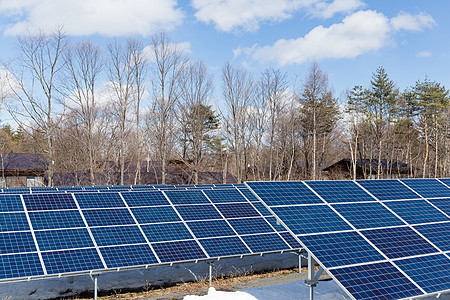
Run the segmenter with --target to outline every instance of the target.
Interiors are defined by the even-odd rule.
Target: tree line
[[[275,68],[266,68],[257,75],[228,61],[222,66],[220,86],[215,88],[215,79],[201,60],[193,60],[163,32],[154,35],[144,42],[138,39],[114,40],[103,49],[90,40],[72,41],[60,29],[52,33],[31,33],[17,37],[18,56],[4,64],[0,79],[0,109],[8,112],[19,128],[15,131],[7,124],[0,131],[0,152],[32,152],[44,154],[48,162],[48,185],[53,185],[53,177],[56,172],[76,174],[89,173],[91,185],[96,184],[96,174],[103,172],[108,161],[117,165],[120,176],[118,184],[141,184],[142,163],[146,161],[157,162],[160,176],[158,183],[166,183],[169,161],[182,161],[189,169],[189,183],[198,184],[200,171],[231,172],[239,182],[246,180],[266,180],[323,179],[323,167],[344,157],[352,157],[353,175],[356,179],[356,160],[361,159],[378,159],[377,178],[387,177],[381,168],[381,160],[402,160],[409,163],[411,177],[439,177],[448,175],[449,111],[448,91],[442,85],[427,78],[400,92],[382,67],[375,70],[369,87],[355,86],[339,102],[330,86],[327,75],[315,61],[311,63],[305,77],[298,86],[290,81],[287,73]],[[135,165],[131,182],[125,180],[126,167],[131,164]],[[220,105],[214,106],[213,99]]]

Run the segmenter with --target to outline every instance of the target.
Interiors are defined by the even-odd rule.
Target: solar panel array
[[[398,299],[419,297],[450,291],[450,179],[409,179],[404,180],[331,181],[297,182],[251,182],[247,183],[254,193],[262,200],[297,238],[320,265],[355,299]]]
[[[79,189],[74,193],[57,192],[53,193],[0,194],[0,281],[12,281],[27,278],[35,278],[67,275],[92,271],[144,267],[156,265],[274,252],[290,251],[301,247],[295,239],[284,227],[277,225],[273,216],[256,197],[252,195],[245,186],[228,186],[224,188],[211,186],[206,189],[183,190],[174,188],[167,190],[145,190],[129,192],[89,192],[96,189]],[[249,200],[245,197],[243,191],[252,196]]]

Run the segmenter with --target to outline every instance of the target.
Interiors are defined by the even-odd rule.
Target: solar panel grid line
[[[248,199],[245,195],[239,188],[235,188],[247,201],[259,214],[264,220],[277,234],[287,245],[290,245],[285,238],[281,235],[279,231],[274,228],[271,223],[267,221],[267,220],[264,216],[256,207],[253,202]]]
[[[27,219],[33,239],[37,252],[41,265],[44,275],[47,275],[47,270],[38,244],[37,241],[35,234],[33,230],[33,225],[29,216],[27,208],[24,200],[22,195],[20,195],[20,198],[24,209],[25,215]]]
[[[201,249],[208,259],[209,258],[210,258],[208,253],[207,252],[198,240],[192,230],[188,227],[186,223],[187,223],[182,216],[178,211],[175,206],[172,202],[170,198],[168,196],[165,191],[162,191],[163,194],[166,198],[170,204],[170,205],[175,212],[187,228],[190,233],[194,238],[194,239],[197,244]]]
[[[71,193],[72,196],[78,209],[79,214],[80,214],[85,226],[86,226],[88,232],[90,236],[96,250],[98,254],[105,269],[107,268],[107,266],[102,254],[89,226],[87,221],[81,208],[74,194],[75,193]]]
[[[215,203],[212,201],[211,200],[208,196],[203,190],[202,192],[208,200],[219,213],[221,216],[225,221],[232,229],[235,234],[239,239],[245,246],[250,252],[251,253],[253,253],[252,249],[248,246],[248,245],[243,239],[237,232],[233,226],[231,226],[231,225],[227,219],[217,207]]]
[[[125,205],[139,229],[149,247],[150,247],[153,254],[159,263],[161,263],[161,261],[155,251],[153,247],[147,237],[143,230],[141,225],[136,218],[134,214],[128,204],[125,200],[121,192],[119,192],[119,195],[123,201]]]

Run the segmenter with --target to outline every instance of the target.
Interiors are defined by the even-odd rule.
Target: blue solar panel
[[[162,192],[158,191],[147,191],[143,192],[139,191],[140,192],[132,192],[122,193],[123,198],[125,199],[129,207],[146,206],[154,206],[169,205],[168,201],[165,197]]]
[[[253,217],[260,216],[260,215],[250,203],[231,203],[229,204],[217,204],[216,206],[218,210],[222,213],[225,218],[238,218]]]
[[[0,255],[0,279],[13,278],[18,278],[23,277],[44,275],[44,273],[37,253],[28,253],[24,254],[4,255]]]
[[[247,198],[247,200],[252,202],[257,201],[261,201],[246,187],[244,188],[239,188],[240,192]]]
[[[433,293],[450,289],[450,260],[443,253],[438,255],[424,256],[395,261],[395,264],[422,288],[429,293]]]
[[[401,181],[410,187],[419,194],[425,198],[450,197],[450,188],[449,188],[437,180],[435,179],[403,179]]]
[[[243,195],[236,189],[228,189],[226,190],[205,190],[204,192],[213,203],[220,203],[239,202],[247,202],[247,198],[246,200]]]
[[[96,250],[92,248],[86,248],[88,249],[67,250],[47,252],[42,252],[42,257],[48,274],[54,274],[70,272],[74,272],[86,270],[92,270],[103,269],[104,267],[98,254]]]
[[[307,181],[306,184],[310,186],[315,191],[326,201],[329,203],[350,202],[371,201],[377,201],[352,181],[341,181]]]
[[[140,230],[137,226],[110,226],[108,227],[102,227],[92,228],[91,231],[93,235],[98,246],[120,245],[127,244],[133,244],[146,243],[146,241]]]
[[[237,255],[241,255],[251,253],[245,245],[236,235],[232,237],[215,238],[207,239],[203,239],[199,241],[203,247],[210,257],[217,257]]]
[[[90,236],[87,229],[69,229],[57,230],[39,231],[35,231],[36,240],[41,251],[54,250],[69,249],[76,248],[93,247],[94,245]]]
[[[80,227],[85,227],[85,225],[79,211],[73,210],[66,211],[50,211],[32,212],[28,213],[34,230],[49,229],[69,228]]]
[[[72,195],[68,194],[34,194],[32,195],[24,195],[22,196],[28,211],[53,210],[74,209],[78,209],[73,199]]]
[[[14,253],[29,252],[33,252],[37,251],[31,232],[13,232],[9,233],[0,233],[0,254]]]
[[[450,215],[450,198],[446,198],[442,199],[428,199],[429,203],[430,202],[438,208],[448,215]]]
[[[23,211],[24,209],[19,195],[0,195],[0,212],[6,212]]]
[[[165,191],[166,194],[170,200],[174,205],[189,204],[193,204],[210,203],[208,199],[206,197],[202,192],[203,191]]]
[[[263,203],[259,202],[252,202],[252,204],[259,213],[263,216],[271,216],[273,215],[266,207]]]
[[[25,213],[0,213],[0,232],[9,231],[17,231],[30,230],[30,228]]]
[[[159,263],[148,245],[144,244],[140,245],[119,246],[115,247],[104,247],[100,248],[100,250],[107,266],[110,268],[145,265],[150,264],[154,264]]]
[[[82,209],[89,208],[105,208],[122,207],[126,207],[123,201],[118,193],[75,193],[75,198],[77,199],[78,203]]]
[[[135,224],[135,223],[131,215],[127,209],[97,209],[93,210],[84,210],[83,213],[86,220],[89,226],[105,226],[120,225],[124,225]]]
[[[161,262],[171,262],[184,261],[196,259],[202,259],[207,258],[203,251],[199,246],[194,240],[189,240],[185,241],[181,241],[158,243],[152,244],[155,251]]]
[[[143,225],[142,228],[149,241],[150,242],[171,241],[178,240],[193,239],[193,237],[189,231],[183,223],[162,223],[164,224],[159,224]]]
[[[363,203],[341,204],[333,205],[334,208],[357,229],[371,228],[392,226],[396,226],[405,225],[405,223],[397,217],[386,208],[380,203],[376,202],[377,203]]]
[[[433,223],[435,224],[419,225],[413,227],[417,230],[422,234],[429,240],[443,251],[450,251],[450,223]]]
[[[274,231],[270,225],[268,224],[264,218],[244,218],[242,219],[235,219],[229,220],[230,225],[234,228],[239,235],[249,234],[264,233],[274,232]]]
[[[383,256],[361,236],[356,232],[343,232],[328,234],[323,234],[311,236],[305,236],[301,237],[301,240],[306,247],[318,258],[318,260],[328,267],[335,267],[356,264],[378,261],[385,260]]]
[[[283,239],[294,249],[300,249],[304,247],[288,232],[281,232],[280,234]]]
[[[303,234],[327,232],[349,230],[353,230],[350,226],[330,208],[325,205],[315,205],[313,206],[302,206],[280,207],[273,207],[272,209],[277,216],[291,229],[294,234]]]
[[[137,219],[138,223],[142,224],[153,223],[170,222],[174,222],[181,221],[180,217],[177,214],[174,209],[170,206],[163,206],[159,207],[149,207],[133,208],[131,209],[133,214]]]
[[[382,262],[371,264],[329,270],[345,289],[357,299],[379,300],[392,299],[399,299],[408,298],[424,294],[411,281],[389,262]]]
[[[176,207],[177,210],[182,217],[185,221],[200,220],[218,219],[222,219],[221,215],[219,213],[215,208],[213,205],[181,205]]]
[[[446,221],[449,221],[450,219],[440,212],[435,208],[424,200],[411,200],[409,201],[403,201],[385,202],[385,204],[406,221],[411,224],[415,224]]]
[[[244,241],[250,248],[254,253],[270,252],[271,251],[287,250],[291,248],[287,243],[283,241],[279,235],[275,233],[271,233],[267,234],[253,235],[241,236]]]
[[[398,258],[424,254],[428,254],[437,252],[439,251],[430,244],[418,234],[408,227],[395,227],[393,228],[388,228],[362,231],[362,234],[367,238],[387,256],[390,258]]]
[[[386,200],[409,199],[417,199],[421,197],[405,186],[398,180],[361,180],[357,182],[372,194],[379,200]]]
[[[284,226],[279,223],[275,217],[265,217],[265,220],[270,224],[271,224],[274,229],[281,232],[282,231],[287,231],[287,230]]]
[[[324,202],[321,200],[301,182],[250,182],[246,184],[248,184],[252,190],[270,206],[283,205],[307,204],[320,203]]]
[[[237,234],[233,230],[227,223],[225,220],[214,220],[210,221],[206,221],[188,222],[187,224],[197,238],[205,238],[214,237],[229,236]]]

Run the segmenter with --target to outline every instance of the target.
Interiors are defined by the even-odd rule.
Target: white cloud
[[[169,30],[181,23],[184,16],[180,9],[177,9],[177,0],[124,0],[120,1],[114,0],[27,0],[0,0],[0,16],[11,21],[6,26],[4,34],[21,34],[28,28],[39,28],[45,31],[53,30],[58,26],[63,26],[66,33],[72,35],[81,35],[100,34],[110,36],[118,36],[134,34],[148,35],[163,29]]]
[[[227,32],[239,28],[246,31],[256,31],[259,27],[260,23],[265,21],[278,22],[291,18],[299,9],[304,9],[312,16],[324,18],[329,18],[338,13],[348,13],[365,5],[359,0],[257,0],[192,0],[192,6],[196,10],[195,17],[202,22],[215,24],[216,29]]]
[[[436,25],[435,20],[428,14],[424,13],[413,15],[404,12],[400,12],[396,17],[391,18],[391,23],[394,30],[402,30],[417,31],[421,31],[426,28],[430,28]]]
[[[421,58],[425,58],[433,56],[432,55],[432,53],[428,51],[424,51],[417,53],[417,55],[416,56]]]
[[[177,50],[182,54],[186,55],[190,55],[191,53],[191,46],[190,42],[183,42],[179,43],[174,43],[168,44],[168,47],[172,47]],[[146,58],[150,61],[154,61],[154,53],[153,49],[154,49],[152,45],[148,45],[142,50]]]
[[[259,61],[276,61],[280,65],[284,65],[300,63],[313,59],[319,60],[329,58],[334,58],[338,59],[347,58],[354,58],[367,52],[379,49],[389,44],[394,33],[399,30],[417,31],[417,28],[423,29],[429,27],[430,22],[424,22],[423,17],[411,16],[418,23],[416,27],[412,26],[398,25],[394,25],[394,22],[382,14],[372,10],[360,11],[348,16],[340,23],[334,24],[329,27],[318,26],[303,37],[295,39],[281,39],[269,46],[254,46],[239,51],[242,53],[250,52],[250,56]],[[402,14],[404,18],[407,14]]]

